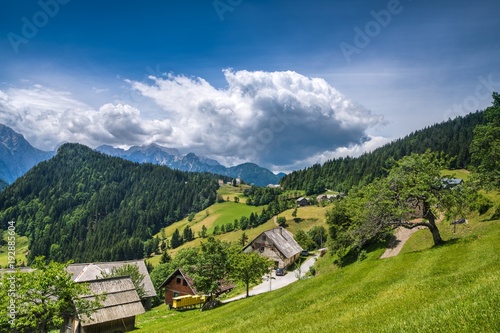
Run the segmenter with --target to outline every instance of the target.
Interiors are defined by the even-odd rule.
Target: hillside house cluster
[[[320,202],[325,201],[330,202],[337,198],[339,196],[335,194],[321,194],[323,195],[318,195],[316,198],[318,202]]]

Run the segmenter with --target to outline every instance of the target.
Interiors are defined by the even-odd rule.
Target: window
[[[179,296],[179,293],[177,292],[173,292],[173,296],[174,298]]]
[[[179,277],[177,277],[176,282],[177,284],[181,284],[181,278]]]
[[[261,247],[260,250],[260,252],[264,252],[264,247]]]
[[[185,280],[183,280],[183,286],[187,286],[187,281]]]

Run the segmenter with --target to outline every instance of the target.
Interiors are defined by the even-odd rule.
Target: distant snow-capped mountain
[[[20,134],[11,129],[11,128],[0,123],[0,179],[2,179],[9,184],[15,181],[19,177],[25,174],[30,169],[37,164],[54,156],[54,152],[47,152],[35,148]]]
[[[183,155],[175,148],[168,148],[155,144],[143,146],[134,146],[126,150],[112,147],[108,145],[103,145],[96,148],[97,151],[113,156],[120,157],[132,161],[142,163],[150,163],[167,166],[173,169],[177,169],[182,171],[199,172],[210,172],[235,178],[239,177],[248,183],[260,186],[265,186],[269,184],[277,184],[284,174],[276,175],[269,170],[252,163],[245,163],[235,166],[229,168],[222,165],[216,160],[190,153]]]
[[[96,150],[102,153],[140,163],[151,163],[165,166],[183,171],[196,172],[210,172],[235,178],[239,177],[248,183],[263,186],[270,184],[277,184],[284,174],[277,175],[268,170],[253,163],[246,163],[231,167],[225,167],[216,160],[190,153],[183,155],[175,148],[168,148],[155,144],[144,146],[134,146],[126,150],[106,145],[99,146]],[[0,124],[0,191],[6,184],[10,184],[23,175],[34,166],[41,162],[49,159],[55,155],[55,151],[47,152],[33,147],[24,137],[7,126]]]

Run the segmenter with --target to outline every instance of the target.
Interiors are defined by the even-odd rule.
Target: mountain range
[[[168,148],[155,144],[143,146],[134,146],[126,150],[105,145],[97,147],[96,150],[102,153],[140,163],[149,163],[166,166],[182,171],[195,172],[209,172],[235,178],[241,178],[247,183],[259,186],[265,186],[269,184],[278,184],[279,180],[286,174],[281,173],[277,175],[268,170],[253,163],[245,163],[231,167],[225,167],[215,160],[190,153],[183,155],[176,149],[172,148]]]
[[[218,175],[203,173],[184,172],[157,165],[134,163],[124,159],[103,154],[79,144],[63,144],[54,157],[38,164],[0,193],[0,226],[7,226],[7,221],[16,221],[16,234],[30,238],[29,262],[39,255],[61,262],[73,259],[77,262],[138,259],[144,256],[144,243],[152,238],[160,229],[193,213],[203,210],[215,203],[218,189]]]
[[[164,166],[182,171],[195,172],[208,172],[236,178],[241,178],[247,183],[259,186],[265,186],[269,184],[277,184],[284,175],[283,173],[277,175],[268,170],[253,163],[245,163],[231,167],[227,167],[212,159],[190,153],[183,155],[175,148],[168,148],[155,144],[143,146],[134,146],[126,150],[105,145],[95,148],[98,152],[140,163],[150,163]],[[48,160],[55,155],[56,151],[43,151],[35,148],[20,134],[0,123],[0,191],[42,161]]]

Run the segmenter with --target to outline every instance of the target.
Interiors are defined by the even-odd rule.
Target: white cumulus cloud
[[[148,120],[142,119],[140,111],[132,106],[120,104],[104,104],[97,110],[78,100],[70,92],[57,91],[41,85],[35,85],[28,88],[10,88],[5,91],[0,91],[0,122],[23,134],[30,143],[40,149],[51,150],[62,142],[79,142],[94,147],[101,144],[122,145],[128,145],[152,143],[157,136],[171,133],[171,127],[169,121]]]
[[[324,80],[319,78],[309,78],[292,71],[282,72],[258,72],[224,70],[227,83],[226,89],[217,89],[201,78],[189,78],[184,76],[150,77],[151,82],[128,81],[134,89],[142,95],[151,98],[171,120],[174,128],[171,138],[173,144],[215,157],[230,164],[240,161],[253,161],[268,166],[292,165],[323,152],[362,143],[367,140],[366,129],[382,122],[382,118],[349,100]]]
[[[97,108],[89,106],[91,101],[82,101],[74,93],[54,90],[45,86],[37,85],[21,88],[12,87],[0,92],[0,122],[23,134],[36,147],[47,150],[64,141],[83,143],[93,147],[103,144],[125,146],[155,143],[214,158],[227,165],[248,161],[257,163],[275,170],[307,166],[311,160],[334,156],[343,149],[349,150],[353,147],[367,147],[370,138],[367,134],[368,129],[383,122],[382,118],[348,99],[323,79],[307,77],[292,71],[281,72],[243,71],[224,70],[227,87],[217,88],[202,78],[170,75],[159,77],[151,76],[147,82],[126,80],[131,93],[139,95],[149,103],[147,107],[139,102],[132,105],[118,101],[106,103]],[[150,104],[157,105],[152,112]]]

